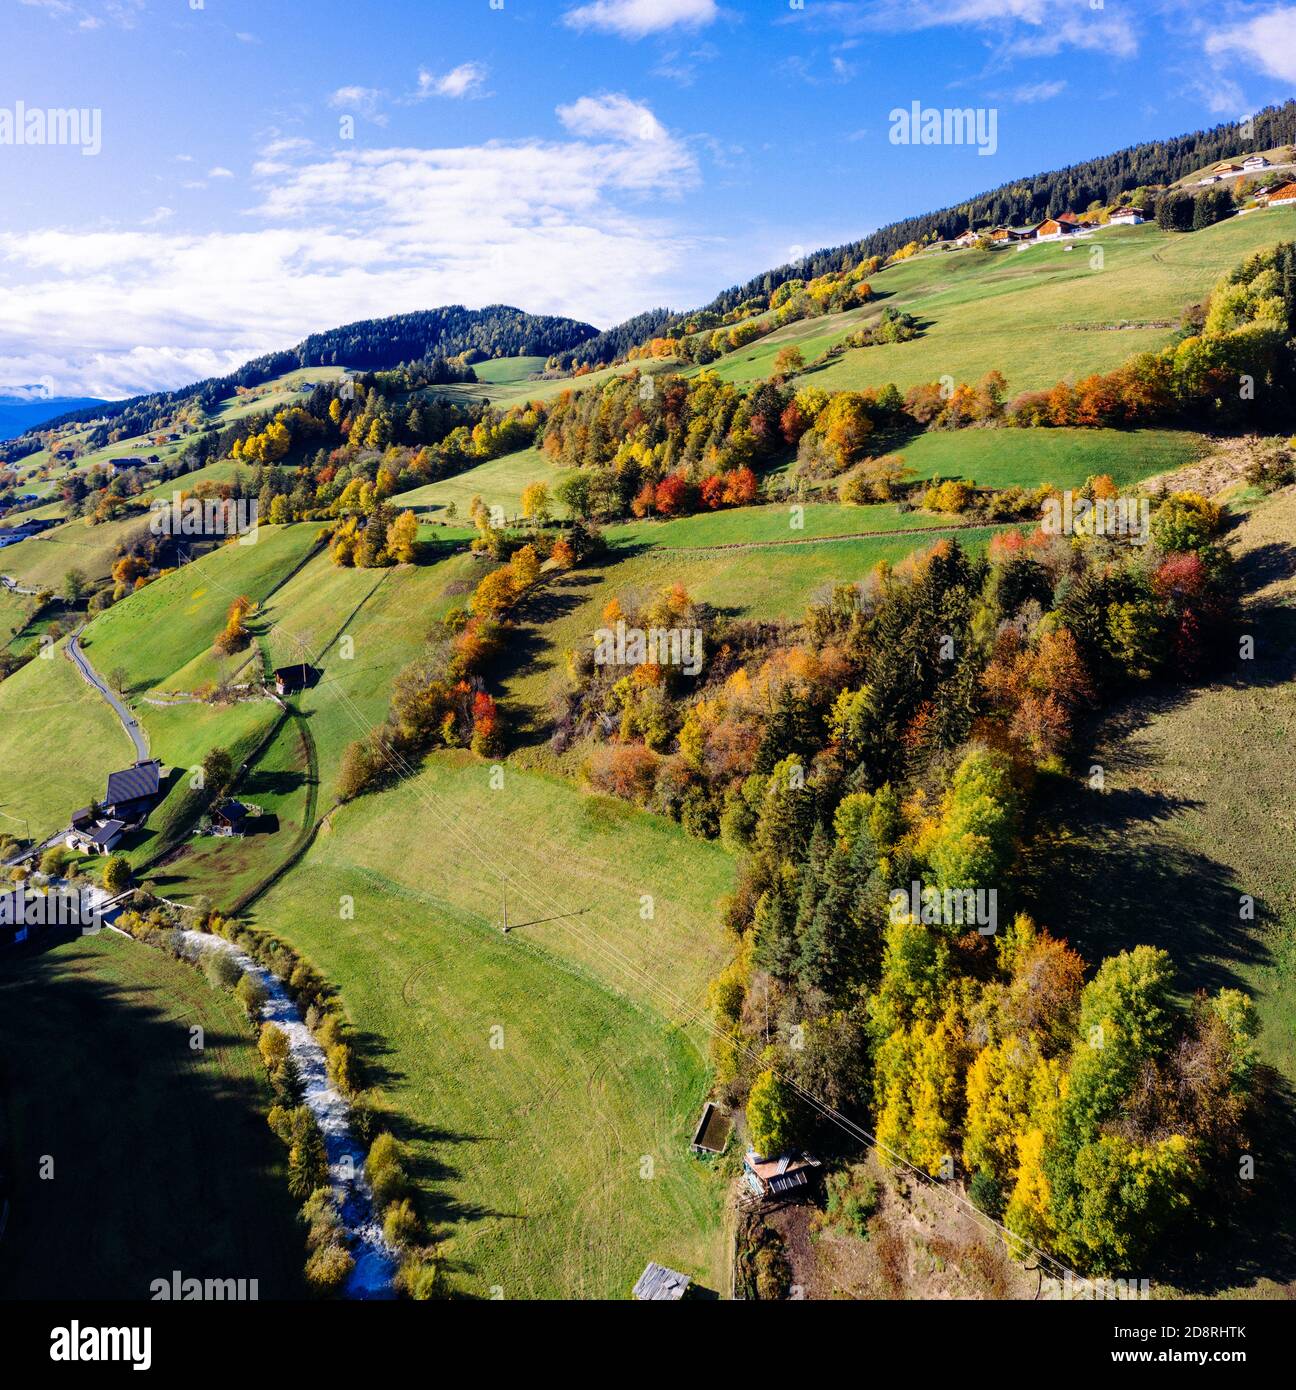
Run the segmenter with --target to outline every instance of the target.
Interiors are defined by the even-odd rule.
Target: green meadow
[[[893,382],[903,390],[945,376],[970,383],[994,368],[1004,374],[1012,392],[1046,388],[1057,381],[1113,369],[1135,353],[1159,347],[1170,339],[1186,306],[1202,301],[1219,278],[1252,253],[1296,234],[1296,206],[1255,212],[1187,235],[1163,232],[1153,225],[1107,229],[1075,243],[1025,244],[1024,249],[929,251],[885,269],[869,279],[878,299],[857,311],[791,324],[711,365],[722,379],[746,383],[770,376],[775,355],[786,343],[796,344],[808,363],[891,306],[912,314],[921,327],[921,337],[908,342],[854,349],[797,379],[826,390],[857,389]]]
[[[528,448],[488,461],[462,473],[402,494],[396,499],[401,508],[414,510],[422,521],[468,525],[472,498],[479,496],[487,507],[500,507],[509,522],[520,518],[522,492],[530,483],[540,481],[548,485],[551,492],[568,470],[557,467],[537,448]],[[555,518],[567,515],[561,504],[551,501],[551,511]],[[446,515],[446,508],[453,503],[456,510],[453,517]]]
[[[278,527],[260,526],[255,544],[228,543],[190,565],[159,578],[99,615],[86,630],[81,643],[98,670],[105,675],[119,665],[128,673],[132,690],[150,690],[164,686],[167,678],[212,646],[223,627],[230,605],[242,595],[259,604],[307,558],[316,545],[319,527],[309,524]]]
[[[300,948],[337,986],[399,1132],[411,1142],[422,1206],[445,1237],[452,1286],[468,1295],[624,1298],[648,1258],[664,1260],[717,1292],[728,1286],[723,1209],[726,1184],[713,1167],[692,1157],[687,1144],[709,1084],[705,1031],[696,1023],[708,980],[725,961],[717,904],[733,881],[727,852],[623,804],[584,795],[565,780],[505,768],[503,786],[492,790],[490,765],[463,754],[439,754],[415,778],[331,814],[305,860],[254,907],[254,920]],[[506,896],[510,933],[501,931]]]
[[[1129,487],[1146,478],[1181,467],[1205,452],[1209,442],[1192,432],[1171,430],[1053,429],[972,429],[928,432],[916,436],[896,449],[918,478],[966,479],[984,487],[1002,488],[1012,486],[1031,488],[1047,482],[1061,488],[1079,488],[1089,476],[1108,474],[1119,487]]]
[[[60,644],[51,657],[33,659],[0,684],[0,768],[5,769],[0,789],[0,828],[22,838],[29,832],[37,842],[67,825],[72,811],[103,795],[108,773],[129,766],[135,759],[134,747],[106,702],[80,676]]]

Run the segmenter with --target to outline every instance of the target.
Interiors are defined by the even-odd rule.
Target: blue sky
[[[503,301],[607,325],[657,303],[685,308],[797,252],[852,239],[894,218],[939,207],[1014,177],[1240,115],[1296,91],[1296,5],[1162,0],[744,0],[394,0],[366,6],[325,0],[4,0],[6,45],[0,60],[0,110],[74,108],[98,111],[100,147],[0,144],[0,391],[39,381],[58,393],[120,394],[182,384],[336,323],[446,303]],[[913,103],[994,109],[998,144],[988,156],[969,146],[894,146],[888,113]]]

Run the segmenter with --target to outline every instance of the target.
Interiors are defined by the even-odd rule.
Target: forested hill
[[[578,365],[606,364],[624,357],[629,350],[661,334],[678,317],[674,310],[659,308],[643,312],[616,326],[601,332],[568,351],[552,355],[549,365],[561,370],[569,370]]]
[[[566,351],[598,334],[596,327],[567,318],[531,315],[511,306],[495,305],[476,310],[455,305],[384,318],[363,320],[309,336],[295,347],[253,359],[225,376],[209,378],[176,390],[139,396],[60,415],[42,422],[42,429],[95,418],[115,418],[128,414],[148,419],[193,398],[207,411],[242,387],[250,388],[299,367],[337,365],[376,371],[426,359],[455,357],[465,353],[482,357],[535,355],[548,356]]]
[[[375,320],[365,320],[309,336],[294,351],[301,366],[342,365],[373,370],[393,367],[404,362],[476,352],[485,357],[546,356],[562,352],[596,336],[597,331],[592,325],[565,318],[532,315],[506,305],[492,305],[477,311],[451,306]]]
[[[812,278],[849,269],[872,255],[887,256],[916,240],[955,237],[970,227],[1028,224],[1069,210],[1082,211],[1095,201],[1109,205],[1136,188],[1170,184],[1220,159],[1251,151],[1261,151],[1296,143],[1296,99],[1254,114],[1247,131],[1236,121],[1188,134],[1132,146],[1108,155],[1012,181],[966,201],[889,224],[853,243],[818,251],[797,262],[784,265],[723,292],[705,307],[723,313],[758,295],[768,295],[787,280]]]

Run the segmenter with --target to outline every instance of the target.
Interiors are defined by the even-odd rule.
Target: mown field
[[[258,1279],[260,1299],[301,1297],[302,1235],[287,1188],[282,1149],[265,1122],[270,1093],[247,1022],[232,995],[211,991],[199,972],[160,953],[107,932],[6,956],[0,963],[0,1147],[12,1186],[9,1221],[0,1250],[0,1298],[148,1300],[151,1281],[179,1269],[185,1277]],[[45,1156],[54,1163],[52,1179],[39,1176]],[[190,1046],[194,1028],[202,1029],[200,1049]]]
[[[973,381],[992,368],[1004,373],[1012,392],[1044,388],[1059,380],[1112,369],[1133,354],[1165,344],[1188,304],[1203,301],[1220,276],[1255,251],[1296,235],[1296,206],[1251,213],[1191,234],[1164,233],[1153,225],[1106,229],[1075,244],[1041,244],[1010,251],[932,251],[887,268],[869,279],[880,299],[860,310],[789,325],[711,365],[723,379],[746,383],[768,377],[780,346],[795,342],[809,362],[890,306],[911,313],[923,329],[920,337],[910,342],[855,349],[797,380],[826,390],[857,389],[893,382],[902,389],[950,375],[957,381]],[[1100,269],[1092,259],[1095,248],[1103,252]]]
[[[502,789],[491,790],[489,765],[467,755],[440,754],[416,778],[334,813],[306,859],[254,909],[255,920],[304,951],[338,987],[373,1072],[414,1150],[423,1200],[448,1237],[453,1283],[464,1293],[484,1297],[497,1285],[507,1297],[624,1297],[648,1258],[664,1260],[717,1292],[725,1288],[724,1181],[687,1151],[691,1129],[709,1085],[703,1032],[690,1022],[724,956],[717,904],[733,880],[726,852],[625,805],[584,795],[565,781],[506,768]],[[500,930],[506,892],[511,933]],[[652,897],[652,919],[643,920],[644,894]],[[354,904],[354,919],[340,915],[344,900]]]
[[[1108,474],[1119,487],[1130,487],[1143,479],[1187,464],[1206,450],[1206,440],[1190,431],[1144,429],[1130,430],[1063,428],[1059,429],[975,429],[928,432],[917,436],[897,450],[918,478],[962,478],[986,487],[1035,487],[1048,482],[1060,488],[1079,488],[1089,476]]]

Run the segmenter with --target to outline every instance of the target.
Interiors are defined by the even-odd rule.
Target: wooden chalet
[[[238,801],[229,800],[213,810],[210,817],[214,834],[221,836],[238,836],[245,833],[250,814],[249,809]]]

